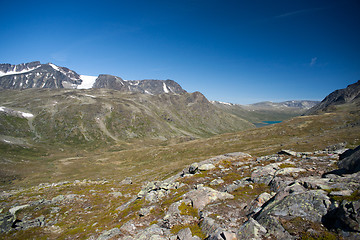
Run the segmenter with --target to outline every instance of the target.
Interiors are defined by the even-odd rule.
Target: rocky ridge
[[[340,105],[352,103],[359,104],[360,98],[360,80],[357,82],[347,86],[346,88],[336,90],[324,98],[321,102],[310,109],[305,113],[308,115],[313,114],[317,114],[321,112],[327,112],[331,111],[331,108]]]
[[[97,77],[81,75],[65,67],[61,67],[51,63],[42,64],[38,61],[34,61],[36,62],[24,63],[16,65],[6,64],[0,64],[0,89],[17,89],[40,88],[44,88],[57,89],[61,88],[72,89],[104,88],[117,90],[123,92],[135,92],[149,94],[161,94],[166,93],[181,94],[186,92],[179,84],[172,80],[152,80],[148,79],[144,80],[124,80],[119,77],[105,74],[101,74]]]
[[[1,193],[0,218],[1,233],[5,239],[19,237],[23,233],[36,230],[41,236],[58,237],[65,235],[69,237],[85,237],[89,239],[180,239],[297,239],[310,238],[333,239],[358,239],[360,235],[360,188],[360,172],[354,172],[351,166],[359,164],[359,148],[348,150],[344,148],[345,144],[338,144],[321,151],[311,152],[299,152],[284,150],[276,154],[259,157],[255,157],[239,152],[222,155],[192,164],[177,174],[163,181],[154,181],[143,184],[134,182],[129,178],[119,183],[103,180],[92,181],[88,180],[39,185],[33,188]],[[31,192],[36,192],[34,197],[21,197]],[[44,198],[36,193],[47,193],[48,198]],[[63,222],[70,224],[70,231]]]

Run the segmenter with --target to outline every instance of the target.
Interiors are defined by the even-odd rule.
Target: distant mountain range
[[[178,84],[172,80],[124,80],[121,78],[116,76],[101,74],[98,77],[94,76],[80,75],[73,71],[65,67],[57,66],[51,63],[42,64],[38,61],[34,61],[36,62],[24,63],[16,65],[6,64],[0,64],[0,89],[17,89],[40,88],[51,88],[55,89],[59,88],[76,89],[103,88],[113,89],[124,92],[137,92],[149,94],[174,93],[185,93],[186,91]]]
[[[271,101],[257,103],[248,105],[242,105],[216,101],[212,101],[213,105],[225,111],[240,117],[249,121],[253,123],[261,123],[264,121],[281,121],[286,120],[290,118],[304,114],[305,112],[319,103],[319,101],[299,100],[291,100],[293,101],[277,102],[269,102]]]

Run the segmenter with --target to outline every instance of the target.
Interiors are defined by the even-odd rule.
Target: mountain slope
[[[321,113],[322,112],[330,112],[334,111],[339,107],[341,107],[341,105],[355,105],[359,106],[360,104],[360,79],[359,81],[353,84],[347,86],[347,88],[343,89],[336,90],[327,96],[318,104],[306,112],[306,115],[317,114]]]
[[[74,145],[95,146],[105,145],[110,142],[125,141],[132,139],[167,139],[177,137],[186,137],[193,138],[209,136],[220,133],[237,131],[252,128],[252,124],[240,118],[220,110],[213,106],[201,93],[167,94],[154,95],[137,93],[125,93],[114,90],[106,89],[73,90],[65,89],[50,90],[44,89],[29,89],[20,91],[16,90],[2,90],[0,97],[0,106],[7,111],[0,111],[0,131],[2,135],[14,137],[27,137],[31,136],[37,142],[56,144]],[[34,115],[27,119],[29,123],[22,124],[20,130],[17,124],[25,119],[16,112],[23,112]],[[18,136],[18,133],[28,133],[24,136]]]

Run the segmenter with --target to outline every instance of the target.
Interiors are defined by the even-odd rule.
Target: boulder
[[[306,170],[301,168],[289,167],[285,168],[284,168],[277,170],[279,171],[276,171],[275,175],[287,175],[295,173],[306,172]]]
[[[110,230],[107,230],[103,231],[97,239],[98,240],[106,240],[111,239],[116,236],[120,234],[121,232],[119,228],[114,228]]]
[[[220,200],[230,199],[234,198],[234,196],[228,193],[222,192],[220,192],[209,187],[205,187],[201,186],[197,189],[193,190],[185,194],[184,196],[192,201],[192,206],[197,209],[201,210],[208,204],[215,201]]]
[[[177,239],[180,240],[199,240],[201,239],[197,236],[193,236],[191,231],[190,228],[185,228],[181,230],[180,230],[177,235]]]
[[[202,164],[201,167],[200,165],[198,169],[201,171],[207,171],[215,168],[215,166],[213,164],[209,163],[207,164]]]
[[[192,164],[191,164],[189,168],[189,173],[191,174],[195,174],[198,170],[198,166],[199,168],[198,163],[194,163]]]
[[[349,173],[355,173],[360,171],[360,146],[358,146],[358,147],[354,149],[352,153],[348,156],[340,161],[338,163],[339,168],[342,168],[346,170],[348,174]]]
[[[344,200],[337,208],[335,208],[328,212],[328,213],[324,218],[324,225],[329,228],[332,229],[340,229],[345,232],[356,232],[360,233],[360,201],[348,201]]]
[[[267,230],[255,220],[252,218],[251,218],[241,226],[238,231],[236,235],[238,239],[244,239],[261,240],[267,232]]]
[[[271,215],[275,217],[288,217],[292,218],[297,217],[301,217],[310,221],[315,222],[321,222],[322,217],[326,214],[331,204],[331,202],[329,198],[324,191],[320,190],[312,190],[304,192],[296,192],[285,197],[280,200],[276,201],[276,200],[267,205],[259,214],[256,218],[260,223]]]
[[[296,157],[297,156],[297,152],[290,150],[280,150],[282,151],[278,152],[278,154],[282,154],[291,156],[295,156]]]
[[[0,233],[3,232],[7,232],[11,230],[12,226],[16,219],[14,215],[10,213],[8,213],[4,214],[0,213]]]
[[[256,183],[263,183],[267,185],[271,182],[274,177],[276,172],[279,168],[280,163],[272,163],[274,164],[270,164],[263,167],[259,167],[254,171],[252,172],[251,176],[251,180]]]

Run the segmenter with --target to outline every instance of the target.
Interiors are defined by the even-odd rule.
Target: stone
[[[220,200],[230,199],[234,198],[234,196],[228,193],[218,191],[208,187],[200,187],[198,188],[199,189],[193,190],[185,194],[185,197],[191,200],[192,202],[193,207],[199,210],[201,210],[208,204],[215,201]]]
[[[331,204],[331,202],[329,198],[324,191],[320,190],[312,190],[304,192],[297,193],[286,196],[280,200],[272,202],[265,207],[255,219],[261,223],[261,219],[267,218],[270,215],[277,217],[301,217],[310,221],[315,222],[321,222],[322,217],[326,214]]]
[[[36,227],[41,227],[45,225],[45,217],[43,216],[41,216],[34,219],[29,220],[25,220],[21,221],[22,220],[16,221],[16,222],[13,227],[18,230],[25,230],[29,228]]]
[[[26,205],[16,206],[9,209],[9,212],[13,215],[15,216],[17,211],[18,211],[25,208],[29,207],[29,206],[27,203]]]
[[[345,232],[360,232],[360,201],[348,201],[344,200],[338,207],[328,212],[324,219],[325,226],[332,229],[340,229]]]
[[[10,213],[5,213],[7,214],[0,213],[0,232],[7,232],[11,230],[12,226],[16,219],[14,215]]]
[[[112,238],[120,234],[121,232],[119,228],[114,228],[110,230],[107,230],[103,231],[97,239],[98,240],[107,240]]]
[[[237,238],[236,233],[231,232],[227,231],[224,231],[219,235],[223,238],[221,239],[228,240],[237,240]]]
[[[109,194],[116,198],[121,197],[124,195],[120,192],[112,192]]]
[[[351,190],[342,190],[338,191],[331,191],[329,195],[332,196],[352,196],[350,195],[354,192]]]
[[[338,163],[339,168],[344,168],[347,172],[348,173],[355,173],[359,171],[360,171],[360,146],[358,146],[358,147],[354,149],[352,153],[348,156],[340,161]]]
[[[189,173],[191,174],[195,174],[198,170],[198,166],[199,168],[198,163],[194,163],[192,164],[191,164],[189,168]]]
[[[296,157],[297,156],[297,152],[290,150],[280,150],[282,151],[278,152],[278,154],[282,154]]]
[[[151,210],[152,210],[156,207],[153,206],[149,206],[151,207],[141,208],[139,211],[139,216],[143,217],[144,216],[148,216],[150,214]]]
[[[259,167],[254,171],[252,172],[251,176],[251,180],[256,183],[263,183],[267,185],[271,182],[274,177],[276,172],[279,168],[280,163],[272,163],[274,164],[270,164],[263,167]]]
[[[220,178],[219,179],[215,179],[212,181],[210,183],[211,186],[223,184],[221,183],[224,183],[224,180]]]
[[[134,225],[134,221],[131,220],[123,224],[120,228],[121,232],[134,233],[136,230],[136,226]]]
[[[131,177],[127,177],[119,183],[121,184],[119,185],[128,185],[132,184],[132,178]]]
[[[245,239],[262,240],[264,236],[267,232],[267,230],[255,220],[252,218],[251,218],[241,226],[238,231],[236,235],[238,239]]]
[[[207,171],[215,168],[216,167],[212,164],[211,163],[207,164],[202,164],[201,167],[200,165],[198,169],[201,171]]]
[[[197,236],[193,236],[191,231],[190,228],[185,228],[183,229],[182,229],[178,232],[177,237],[178,240],[199,240],[201,239]]]
[[[278,175],[287,175],[295,173],[306,172],[306,170],[301,168],[287,167],[288,168],[283,168],[277,171],[276,170],[275,176]]]

